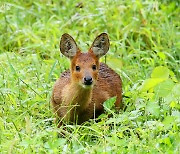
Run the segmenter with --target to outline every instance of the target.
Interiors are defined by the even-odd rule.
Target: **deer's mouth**
[[[83,84],[87,86],[89,86],[93,84],[93,78],[90,76],[85,76],[83,80]]]
[[[88,89],[92,88],[95,82],[94,82],[92,78],[88,77],[84,78],[80,83],[80,84],[83,88]]]

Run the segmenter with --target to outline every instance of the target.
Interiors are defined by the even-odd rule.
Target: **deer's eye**
[[[79,72],[80,71],[80,67],[78,66],[76,66],[76,71]]]
[[[96,68],[97,70],[96,65],[92,65],[92,68],[95,72]]]

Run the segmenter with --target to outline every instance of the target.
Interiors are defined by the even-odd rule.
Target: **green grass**
[[[179,153],[180,149],[180,69],[179,19],[180,10],[178,1],[173,1],[137,0],[133,1],[129,0],[123,1],[118,0],[112,1],[100,0],[96,1],[92,0],[88,1],[68,0],[31,0],[27,1],[19,0],[0,1],[0,116],[0,153],[56,153],[60,152],[71,153]],[[102,115],[99,122],[92,120],[80,125],[67,125],[66,138],[58,137],[58,134],[63,128],[58,129],[54,123],[54,116],[50,102],[52,88],[55,81],[63,71],[69,67],[69,61],[59,53],[59,42],[61,35],[66,32],[73,36],[82,50],[86,52],[96,36],[102,32],[108,32],[111,42],[111,46],[107,56],[100,60],[104,61],[121,75],[123,82],[123,102],[125,105],[125,109],[118,114],[111,110]],[[108,118],[109,113],[113,116]],[[109,102],[114,103],[111,99]]]

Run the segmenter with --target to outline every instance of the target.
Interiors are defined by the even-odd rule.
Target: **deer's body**
[[[99,63],[99,57],[102,55],[95,54],[96,50],[92,47],[97,42],[94,42],[92,46],[89,51],[90,52],[85,53],[81,53],[77,47],[75,54],[72,50],[68,56],[66,51],[61,48],[61,52],[65,55],[71,59],[71,66],[70,70],[65,71],[61,76],[56,82],[53,90],[52,99],[52,104],[55,112],[61,121],[72,122],[76,122],[79,124],[102,113],[103,111],[103,102],[112,97],[116,95],[116,100],[115,105],[118,110],[122,105],[121,103],[122,99],[122,85],[121,80],[118,74],[116,73],[104,63]],[[66,45],[69,50],[74,48],[73,44],[68,47],[69,43],[73,43],[67,39],[70,35],[65,34],[67,38],[61,39],[61,45]],[[105,46],[102,51],[104,55],[105,50],[107,50],[105,45],[110,45],[105,42],[107,44],[103,44]],[[97,40],[101,43],[100,47],[101,47],[103,42],[99,41],[97,36],[96,40]],[[103,32],[104,37],[107,37]],[[62,43],[64,40],[65,44]]]

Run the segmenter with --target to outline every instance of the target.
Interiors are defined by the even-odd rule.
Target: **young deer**
[[[105,64],[99,62],[99,58],[107,53],[109,49],[109,39],[107,33],[103,33],[97,36],[92,45],[87,53],[82,53],[74,40],[69,34],[63,34],[60,43],[60,50],[62,54],[71,59],[71,63],[70,70],[65,71],[61,76],[55,83],[52,95],[52,104],[55,112],[60,119],[59,127],[60,125],[61,127],[62,121],[69,122],[76,122],[79,124],[93,117],[99,115],[103,112],[103,102],[112,97],[116,95],[116,100],[115,105],[117,109],[122,108],[122,84],[120,76]]]

